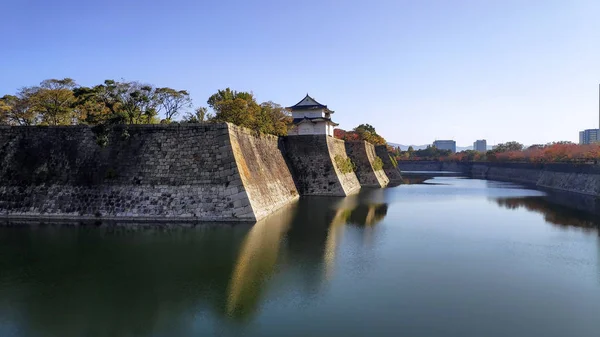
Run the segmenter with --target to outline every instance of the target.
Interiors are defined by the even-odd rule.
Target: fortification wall
[[[233,152],[242,181],[254,213],[258,220],[299,198],[299,195],[290,171],[282,154],[282,144],[277,136],[258,134],[253,131],[229,124],[231,143]]]
[[[303,135],[284,137],[285,153],[297,186],[298,192],[302,195],[316,195],[343,196],[355,193],[359,190],[360,185],[354,172],[342,173],[335,163],[336,156],[342,160],[346,160],[347,156],[345,151],[344,142],[324,135]]]
[[[227,124],[168,125],[152,125],[116,127],[107,134],[109,144],[103,148],[96,143],[97,135],[88,127],[1,127],[0,160],[0,214],[11,217],[34,217],[132,218],[143,219],[184,218],[206,221],[217,220],[231,220],[254,221],[295,198],[292,179],[280,153],[271,151],[277,148],[277,139],[272,137],[259,138],[256,142],[251,142],[251,136]],[[273,171],[262,171],[266,167],[283,167]],[[270,199],[279,199],[276,203],[270,204]],[[239,167],[245,167],[244,172],[240,172]],[[261,181],[267,187],[261,188]]]
[[[327,145],[329,152],[330,161],[332,161],[335,172],[337,176],[344,191],[345,195],[350,195],[356,193],[360,190],[361,186],[358,180],[354,171],[344,173],[337,164],[336,156],[337,157],[343,160],[348,160],[349,159],[346,152],[344,142],[343,140],[338,139],[331,137],[326,137]]]
[[[375,148],[375,152],[378,157],[383,161],[383,169],[385,173],[389,180],[389,185],[394,186],[402,183],[402,177],[400,171],[397,167],[397,163],[392,162],[392,159],[389,154],[387,150],[387,145],[376,145]]]
[[[600,196],[600,165],[587,164],[555,163],[493,163],[477,162],[469,163],[417,161],[413,162],[405,161],[399,163],[399,167],[408,171],[453,171],[462,172],[474,178],[504,181],[535,185],[542,188],[595,196]]]
[[[353,142],[345,142],[345,149],[348,156],[356,166],[356,175],[361,186],[372,187],[384,187],[389,184],[389,180],[382,168],[376,170],[374,166],[375,160],[378,156],[376,155],[374,145],[365,141],[355,141]],[[384,164],[382,160],[380,164]]]
[[[401,172],[404,171],[442,171],[442,162],[436,161],[398,161],[398,168]]]

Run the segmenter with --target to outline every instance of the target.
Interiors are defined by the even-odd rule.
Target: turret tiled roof
[[[287,109],[294,110],[318,109],[325,109],[329,111],[331,113],[333,113],[333,111],[329,110],[326,105],[324,105],[318,102],[307,94],[302,100],[293,106],[287,107]]]

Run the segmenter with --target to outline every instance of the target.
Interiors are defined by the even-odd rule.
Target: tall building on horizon
[[[473,150],[479,152],[486,152],[487,150],[487,143],[485,139],[481,139],[483,140],[476,140],[473,144]]]
[[[444,150],[449,150],[453,153],[457,152],[456,151],[456,142],[453,140],[435,140],[433,143],[433,147],[434,145],[437,149]]]
[[[600,141],[600,129],[586,129],[588,130],[580,131],[579,134],[579,144],[583,145],[588,144],[595,143]]]

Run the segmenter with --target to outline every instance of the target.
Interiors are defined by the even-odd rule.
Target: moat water
[[[436,336],[600,336],[600,241],[597,217],[556,205],[544,193],[510,184],[443,176],[410,185],[374,190],[364,190],[357,196],[345,198],[307,198],[255,225],[157,225],[99,224],[86,226],[12,223],[0,228],[0,336]]]

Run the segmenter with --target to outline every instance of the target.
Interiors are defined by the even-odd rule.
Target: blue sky
[[[0,5],[1,19],[0,94],[14,93],[19,87],[38,84],[44,79],[70,77],[82,85],[95,85],[106,79],[125,79],[189,90],[196,106],[205,106],[207,98],[218,89],[228,87],[241,91],[253,91],[259,101],[271,100],[285,106],[293,105],[307,93],[337,112],[332,116],[345,130],[362,123],[370,123],[389,141],[406,144],[425,144],[437,139],[456,139],[458,146],[471,145],[475,139],[486,138],[489,144],[514,140],[529,144],[563,140],[577,141],[579,130],[598,127],[598,84],[600,80],[600,0],[505,0],[435,1],[431,0],[341,1],[196,1],[192,0],[142,1],[5,0]]]

